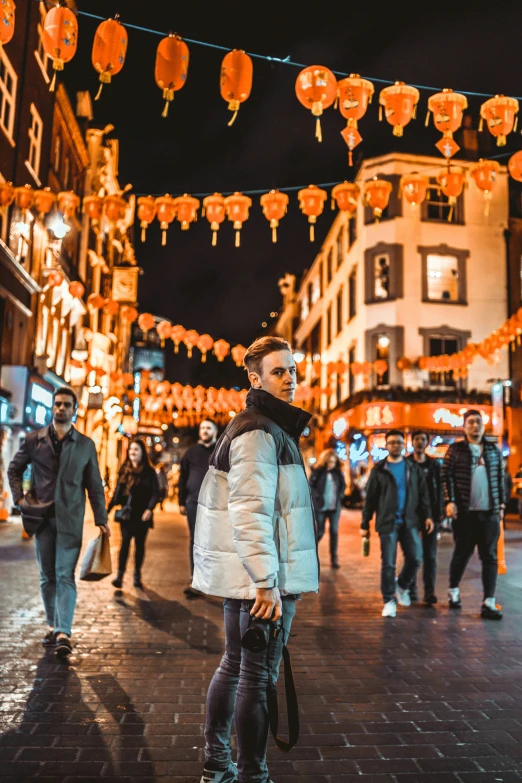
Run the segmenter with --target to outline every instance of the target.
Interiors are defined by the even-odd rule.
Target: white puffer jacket
[[[298,443],[301,434],[310,418],[309,414],[261,390],[251,389],[247,397],[247,408],[232,420],[218,442],[200,492],[195,533],[193,586],[206,594],[235,599],[253,599],[257,587],[278,587],[283,595],[318,591],[319,572],[314,519],[308,483]]]

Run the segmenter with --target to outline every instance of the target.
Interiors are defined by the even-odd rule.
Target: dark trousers
[[[197,501],[187,501],[186,505],[187,515],[187,519],[189,530],[190,539],[189,548],[190,568],[191,576],[193,575],[194,569],[194,559],[193,555],[194,537],[198,505]]]
[[[145,554],[145,543],[149,528],[145,523],[138,525],[121,525],[121,531],[122,539],[119,556],[119,564],[118,569],[121,576],[125,573],[131,542],[134,537],[135,545],[135,576],[139,578]]]
[[[404,557],[404,565],[398,578],[398,584],[403,589],[408,588],[415,578],[422,561],[422,544],[419,530],[415,528],[408,528],[405,523],[394,525],[394,529],[389,533],[379,533],[381,545],[381,589],[384,603],[391,601],[395,594],[395,580],[397,549],[400,544]]]
[[[326,520],[328,519],[329,523],[330,545],[330,555],[332,563],[337,561],[338,557],[338,534],[341,509],[333,509],[335,510],[316,511],[315,513],[317,525],[317,543],[319,543],[325,534]]]
[[[424,596],[427,597],[434,595],[435,591],[437,567],[437,532],[435,529],[432,533],[428,533],[425,529],[421,531],[423,558],[423,564],[422,568],[423,574],[424,592]],[[416,579],[414,579],[410,586],[410,592],[412,596],[417,596],[417,588]]]
[[[469,511],[453,521],[453,530],[455,546],[450,566],[450,588],[458,587],[468,563],[476,547],[482,564],[482,578],[484,593],[484,598],[494,597],[498,570],[497,548],[500,531],[500,520],[498,515],[489,511]]]

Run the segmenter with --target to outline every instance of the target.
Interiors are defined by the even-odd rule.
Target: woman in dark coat
[[[331,566],[336,569],[340,568],[338,557],[338,532],[342,501],[346,487],[346,483],[340,467],[339,459],[333,450],[327,450],[322,453],[317,466],[312,472],[309,480],[317,524],[317,543],[321,540],[325,532],[326,520],[329,519],[330,541],[330,550]]]
[[[129,445],[128,455],[120,470],[116,489],[108,507],[108,511],[118,505],[122,509],[116,513],[115,521],[120,522],[122,539],[119,557],[118,575],[112,583],[115,588],[121,588],[130,548],[131,539],[135,540],[135,557],[134,586],[142,589],[141,570],[145,553],[145,542],[148,532],[153,526],[153,510],[159,501],[160,493],[156,474],[149,461],[145,444],[139,439],[133,439]]]

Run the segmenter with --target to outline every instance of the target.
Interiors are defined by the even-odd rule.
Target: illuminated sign
[[[32,381],[29,385],[25,409],[25,424],[37,428],[43,427],[50,424],[52,418],[53,396],[53,392],[38,383]]]
[[[348,428],[348,423],[344,417],[340,417],[333,422],[332,429],[334,434],[336,438],[341,438]]]
[[[453,428],[462,428],[464,421],[464,414],[468,408],[462,408],[457,412],[452,411],[447,408],[442,407],[437,409],[433,414],[433,420],[438,424],[446,424]],[[489,415],[482,410],[480,412],[485,425],[487,425],[490,419]]]
[[[41,403],[45,408],[52,408],[53,404],[53,396],[51,392],[39,385],[35,383],[31,384],[31,389],[30,393],[31,399],[37,403]]]
[[[366,411],[366,421],[365,426],[370,427],[393,424],[394,420],[393,412],[388,404],[383,406],[377,405],[370,406]]]

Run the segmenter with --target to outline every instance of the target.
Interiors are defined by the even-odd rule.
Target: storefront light
[[[57,239],[63,239],[72,228],[66,224],[60,216],[55,216],[51,222],[48,227],[54,234]]]
[[[378,345],[381,349],[385,349],[389,347],[390,343],[390,339],[389,336],[385,335],[381,335],[378,339]]]

